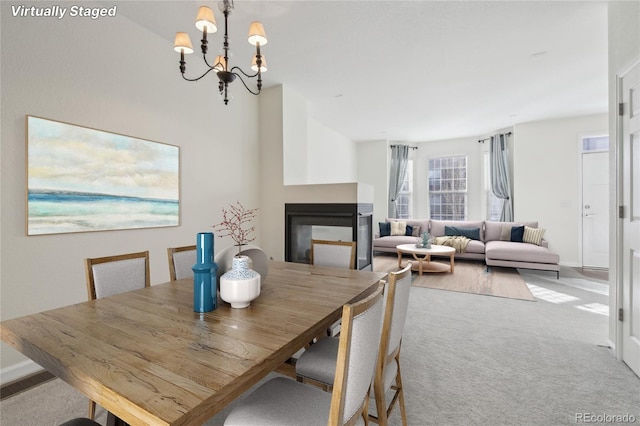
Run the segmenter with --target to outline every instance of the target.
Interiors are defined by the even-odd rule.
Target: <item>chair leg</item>
[[[95,418],[96,403],[94,401],[90,400],[89,401],[88,417],[90,420],[94,420]]]
[[[377,417],[373,416],[369,416],[369,420],[374,422],[381,426],[387,426],[387,408],[384,390],[384,385],[383,380],[377,380],[374,384],[374,392],[376,407]]]
[[[403,426],[407,426],[407,420],[405,406],[404,395],[404,391],[402,382],[401,373],[399,362],[398,358],[398,369],[396,379],[396,386],[398,387],[398,391],[400,410],[402,421]]]

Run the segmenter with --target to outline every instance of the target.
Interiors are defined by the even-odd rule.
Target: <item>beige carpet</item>
[[[516,269],[512,268],[490,267],[488,272],[485,263],[477,261],[455,261],[454,273],[425,273],[420,277],[417,272],[413,273],[413,286],[477,294],[532,301],[537,301]],[[393,255],[379,255],[374,257],[373,266],[375,271],[391,272],[398,269],[397,256]],[[403,259],[403,265],[410,259]]]

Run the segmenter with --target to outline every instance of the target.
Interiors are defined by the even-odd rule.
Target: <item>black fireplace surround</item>
[[[310,254],[311,239],[353,241],[357,242],[357,269],[366,270],[372,270],[372,224],[373,204],[369,203],[285,203],[285,260],[290,262],[305,263],[310,263]]]

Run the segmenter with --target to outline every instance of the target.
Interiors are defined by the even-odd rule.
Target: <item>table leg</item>
[[[402,268],[401,263],[402,258],[402,254],[399,249],[398,251],[397,249],[398,259],[398,269],[401,269]]]
[[[451,255],[450,253],[450,273],[453,273],[454,271],[454,254],[456,253],[452,253]]]

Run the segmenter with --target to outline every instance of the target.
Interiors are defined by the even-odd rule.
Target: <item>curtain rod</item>
[[[390,145],[390,148],[395,148],[393,147],[402,146],[400,145]],[[409,146],[409,149],[418,149],[418,147]]]
[[[486,138],[484,139],[478,140],[478,143],[484,143],[484,142],[489,140],[492,138]],[[509,136],[513,135],[512,134],[512,132],[508,132],[504,135]]]

